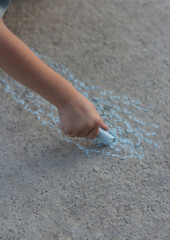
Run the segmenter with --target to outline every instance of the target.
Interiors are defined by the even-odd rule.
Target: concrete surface
[[[64,139],[57,130],[57,125],[42,124],[52,122],[51,111],[55,110],[41,99],[37,99],[35,94],[31,95],[30,90],[24,90],[1,71],[0,115],[1,124],[0,131],[0,240],[28,240],[33,239],[40,240],[76,240],[80,239],[99,240],[137,240],[157,239],[168,240],[169,202],[168,196],[169,186],[169,119],[168,115],[170,72],[170,0],[148,0],[85,0],[31,0],[27,1],[13,0],[4,20],[7,26],[30,47],[39,53],[41,58],[64,73],[64,69],[69,68],[68,79],[79,86],[75,81],[76,77],[80,82],[85,84],[85,92],[95,96],[94,102],[107,113],[104,117],[112,127],[123,129],[127,139],[131,141],[124,145],[118,144],[116,150],[99,148],[98,153],[93,143],[79,145],[79,140],[72,141],[68,139]],[[111,111],[111,106],[119,112],[119,108],[124,109],[123,104],[127,106],[120,118]],[[36,108],[43,109],[43,114],[37,118]],[[138,137],[139,143],[134,146],[133,136]],[[110,90],[114,91],[113,99],[108,96]],[[126,121],[126,114],[129,114],[129,121],[131,129]],[[93,84],[95,89],[88,90]],[[103,94],[103,103],[99,97]],[[134,126],[134,122],[142,127]],[[125,145],[129,154],[125,153]],[[89,155],[88,147],[92,149]],[[142,120],[137,122],[137,118]]]

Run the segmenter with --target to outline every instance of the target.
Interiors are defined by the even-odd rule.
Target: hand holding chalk
[[[114,136],[113,136],[109,133],[101,128],[99,128],[98,140],[99,139],[100,140],[102,144],[107,145],[111,145],[115,140]]]
[[[98,134],[99,128],[100,127],[105,130],[108,130],[108,128],[100,116],[92,102],[91,102],[81,94],[78,92],[73,92],[64,104],[59,107],[58,110],[58,114],[61,121],[59,125],[60,129],[62,130],[65,135],[69,135],[71,137],[80,137],[93,140],[93,139],[97,138]]]
[[[99,128],[99,132],[98,137],[97,137],[102,144],[107,145],[111,145],[115,140],[114,136],[113,136],[106,131],[101,128]],[[59,118],[58,124],[60,125],[61,124],[61,120]]]

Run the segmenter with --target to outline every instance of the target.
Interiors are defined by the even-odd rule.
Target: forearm
[[[16,80],[33,90],[53,104],[58,107],[62,105],[65,100],[66,102],[70,95],[74,95],[76,91],[71,84],[60,75],[54,71],[45,64],[22,42],[13,34],[10,32],[2,22],[0,22],[0,68],[3,70]]]

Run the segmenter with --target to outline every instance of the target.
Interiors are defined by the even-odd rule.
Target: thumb
[[[104,122],[101,117],[99,124],[99,128],[100,126],[103,130],[107,131],[109,128]]]

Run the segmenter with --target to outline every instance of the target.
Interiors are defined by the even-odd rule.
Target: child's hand
[[[48,101],[57,107],[59,114],[61,122],[59,125],[63,132],[68,135],[72,137],[82,137],[90,139],[95,139],[98,135],[99,131],[99,127],[103,128],[104,130],[108,130],[108,128],[103,121],[97,112],[93,104],[76,90],[69,82],[60,75],[50,68],[44,63],[24,44],[13,34],[6,28],[6,27],[1,20],[0,25],[0,68],[3,70],[19,82],[23,84],[31,89],[36,92]]]
[[[75,92],[77,93],[73,96],[64,104],[59,108],[58,109],[60,120],[59,126],[63,133],[72,137],[83,137],[89,139],[95,139],[98,135],[99,131],[99,127],[103,128],[104,130],[108,130],[108,128],[103,121],[97,112],[93,104],[86,98],[78,92]]]

